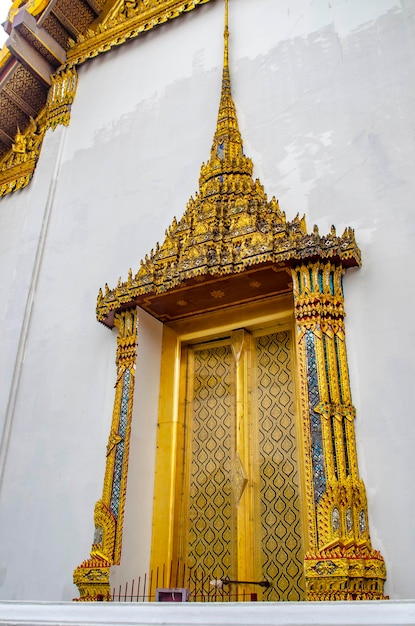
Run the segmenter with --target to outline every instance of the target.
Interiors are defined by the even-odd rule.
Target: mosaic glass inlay
[[[336,507],[335,507],[332,512],[332,527],[333,531],[338,531],[340,528],[340,516],[339,509]]]
[[[322,294],[324,290],[323,279],[323,271],[321,270],[318,271],[319,289]]]
[[[330,290],[332,295],[334,295],[335,291],[334,284],[334,273],[332,272],[330,272]]]
[[[320,402],[318,382],[316,358],[313,332],[309,328],[305,334],[306,344],[307,369],[308,383],[308,390],[310,413],[310,424],[311,444],[315,501],[317,505],[326,490],[326,479],[325,475],[323,445],[321,421],[320,415],[316,413],[315,408]]]
[[[129,398],[130,378],[131,375],[128,367],[124,373],[120,412],[119,429],[118,433],[122,440],[117,445],[114,470],[110,509],[117,520],[118,514],[119,504],[121,489],[121,484],[123,463],[124,451],[124,443],[127,425],[128,405]]]
[[[353,521],[352,512],[350,508],[348,508],[346,512],[346,524],[347,532],[349,533],[352,531],[353,527]]]
[[[343,416],[342,423],[343,443],[344,447],[345,463],[346,475],[349,476],[350,474],[350,464],[349,459],[348,444],[346,428],[346,421],[344,417]]]
[[[336,418],[333,416],[331,416],[329,421],[331,432],[332,448],[334,471],[336,478],[338,478],[338,461],[337,454],[336,439],[335,422]]]
[[[362,509],[359,513],[359,526],[360,534],[363,534],[366,530],[366,516],[364,511]]]
[[[327,383],[327,387],[328,391],[329,401],[331,401],[330,384],[329,385],[330,377],[329,373],[330,369],[328,355],[327,343],[327,339],[326,335],[323,334],[323,340],[322,338],[324,355],[325,369],[325,374]]]
[[[93,542],[95,544],[101,544],[103,539],[103,528],[101,527],[95,527],[94,537]]]

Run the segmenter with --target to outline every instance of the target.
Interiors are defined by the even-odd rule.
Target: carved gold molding
[[[104,20],[97,24],[95,29],[89,29],[86,35],[79,36],[77,41],[70,40],[67,55],[67,62],[69,66],[78,65],[85,61],[124,43],[128,40],[135,38],[141,33],[148,31],[157,26],[177,17],[183,13],[193,10],[197,6],[208,2],[211,0],[127,0],[123,2],[117,2]]]
[[[343,549],[324,552],[310,553],[305,558],[305,572],[307,584],[307,600],[312,601],[376,600],[385,599],[383,588],[386,577],[386,571],[384,561],[380,553],[374,550],[370,552],[357,548],[352,552],[348,552]]]

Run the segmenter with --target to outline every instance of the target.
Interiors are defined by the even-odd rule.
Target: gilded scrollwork
[[[84,561],[74,572],[73,579],[75,584],[78,588],[80,595],[75,601],[111,601],[110,582],[110,572],[111,562],[105,558],[97,557],[93,557]]]
[[[20,0],[14,0],[11,5],[8,12],[8,20],[12,21],[17,12],[23,8],[29,13],[33,15],[37,15],[45,9],[48,4],[50,0],[28,0],[24,1]]]
[[[307,583],[307,601],[370,600],[377,600],[384,599],[383,590],[386,573],[384,561],[380,553],[374,550],[369,553],[365,550],[357,547],[352,550],[339,549],[330,551],[307,553],[305,561],[305,571]]]
[[[0,162],[0,197],[23,188],[28,185],[34,173],[45,133],[48,128],[55,129],[58,124],[68,125],[70,120],[70,109],[76,93],[77,77],[76,67],[83,62],[127,41],[135,37],[141,33],[181,15],[210,0],[128,0],[124,2],[115,2],[112,10],[103,12],[103,16],[98,18],[97,23],[84,34],[80,34],[77,41],[70,40],[66,61],[58,71],[50,77],[51,84],[48,95],[46,108],[37,116],[23,132],[18,131],[11,149]],[[51,0],[30,0],[23,2],[16,0],[12,5],[9,12],[9,20],[13,21],[16,14],[23,6],[28,13],[37,16],[46,8]],[[0,53],[2,64],[11,56],[5,46]],[[66,45],[60,40],[61,45]]]

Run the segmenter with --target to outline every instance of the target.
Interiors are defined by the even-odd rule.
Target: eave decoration
[[[127,41],[136,37],[140,34],[192,10],[198,6],[206,3],[211,0],[117,0],[105,13],[105,17],[93,23],[86,33],[81,35],[75,40],[70,40],[67,54],[68,64],[77,65]]]
[[[0,197],[24,187],[30,182],[39,156],[44,135],[44,128],[45,110],[35,120],[31,119],[29,125],[24,134],[17,132],[15,140],[10,151],[7,155],[0,163]]]
[[[165,240],[143,260],[137,273],[129,271],[127,280],[99,291],[96,318],[105,325],[118,328],[117,383],[103,495],[95,510],[96,536],[90,558],[75,570],[74,579],[80,590],[81,600],[110,599],[109,567],[120,560],[130,421],[132,410],[132,391],[136,337],[135,313],[137,305],[164,322],[230,306],[243,301],[264,300],[283,294],[292,293],[295,320],[305,477],[307,551],[304,564],[307,600],[331,600],[382,599],[386,570],[382,555],[371,546],[365,486],[359,476],[354,428],[355,410],[352,404],[346,353],[342,277],[347,268],[361,266],[361,257],[353,229],[347,228],[340,237],[333,226],[329,234],[321,236],[316,226],[308,233],[304,217],[287,220],[276,199],[268,200],[260,181],[252,179],[253,163],[245,155],[231,91],[228,52],[228,9],[226,5],[224,69],[217,125],[208,162],[201,167],[198,192],[189,201],[182,219],[173,222],[166,232]]]
[[[58,124],[69,125],[71,106],[76,92],[77,68],[80,64],[181,15],[211,0],[116,0],[109,2],[102,0],[33,0],[15,0],[10,8],[5,28],[9,36],[0,54],[0,197],[23,188],[30,182],[38,160],[44,136],[48,128],[55,129]]]

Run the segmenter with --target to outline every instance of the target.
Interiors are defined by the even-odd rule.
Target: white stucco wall
[[[2,418],[6,414],[16,361],[20,365],[12,413],[10,442],[0,494],[0,599],[67,600],[78,594],[71,583],[72,569],[88,556],[93,534],[93,505],[101,494],[115,378],[115,334],[95,322],[94,311],[98,288],[138,269],[140,259],[162,238],[174,215],[180,217],[191,194],[197,190],[200,164],[208,158],[215,125],[221,81],[223,4],[212,2],[82,66],[69,128],[48,132],[33,183],[26,189],[0,202],[0,310],[3,327],[0,361]],[[289,219],[306,212],[309,229],[316,222],[325,233],[333,222],[341,232],[346,225],[354,226],[365,264],[361,270],[348,272],[345,282],[349,360],[353,397],[358,413],[356,424],[360,469],[367,488],[373,545],[382,551],[388,567],[387,592],[394,598],[414,597],[415,517],[412,482],[415,469],[413,414],[415,365],[410,351],[415,342],[411,311],[415,298],[411,248],[415,227],[412,207],[414,144],[414,2],[407,0],[297,0],[230,0],[232,85],[245,147],[269,196],[276,194]],[[140,349],[147,355],[138,362],[123,559],[113,581],[130,580],[148,566],[161,325],[141,314]],[[38,243],[45,235],[39,271],[34,273]],[[23,324],[29,294],[35,294],[27,325]],[[48,206],[47,229],[41,227]],[[18,351],[23,327],[24,349]]]

